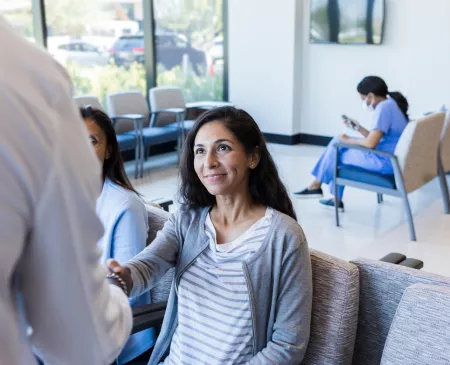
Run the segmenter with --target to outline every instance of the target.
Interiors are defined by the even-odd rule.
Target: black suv
[[[206,56],[203,51],[193,48],[181,37],[176,35],[155,35],[156,47],[156,62],[162,64],[165,69],[169,70],[176,66],[182,66],[183,55],[187,54],[194,71],[198,76],[203,75],[206,71]],[[116,65],[127,67],[134,62],[144,63],[144,40],[143,35],[131,35],[129,36],[121,36],[114,44],[110,50],[110,54]]]

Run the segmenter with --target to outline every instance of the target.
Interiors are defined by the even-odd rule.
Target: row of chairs
[[[416,241],[416,235],[408,194],[420,188],[438,176],[442,195],[445,214],[450,214],[450,199],[448,186],[445,175],[450,172],[450,113],[439,112],[419,120],[409,122],[398,143],[394,154],[343,143],[337,143],[334,148],[350,148],[362,150],[389,158],[394,168],[394,174],[386,175],[368,171],[352,166],[340,165],[336,159],[334,184],[336,192],[338,186],[350,186],[376,192],[379,205],[383,200],[383,194],[399,197],[403,200],[406,211],[411,241]],[[339,226],[339,216],[337,200],[335,203],[336,225]]]
[[[114,124],[119,145],[122,151],[135,150],[135,178],[142,177],[144,161],[148,155],[151,146],[172,142],[177,142],[178,156],[179,156],[186,133],[193,127],[195,120],[186,120],[186,112],[188,108],[207,109],[218,106],[231,104],[211,101],[205,102],[186,104],[182,90],[177,87],[157,87],[149,89],[149,104],[141,92],[137,91],[130,91],[107,94],[107,102],[106,111]],[[73,98],[79,106],[88,105],[102,110],[104,109],[96,96],[86,95]]]

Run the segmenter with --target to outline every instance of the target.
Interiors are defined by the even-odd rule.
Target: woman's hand
[[[108,259],[106,262],[106,266],[110,272],[115,274],[119,276],[125,283],[127,285],[128,293],[130,293],[132,289],[133,285],[131,278],[131,274],[130,269],[119,264],[116,260],[112,259]],[[120,287],[120,283],[114,281],[115,284]]]
[[[345,119],[344,122],[345,125],[350,128],[354,130],[359,131],[361,126],[360,125],[356,120],[350,119]]]
[[[344,134],[345,135],[341,135],[340,137],[340,141],[341,141],[345,143],[349,143],[349,142],[351,138]]]

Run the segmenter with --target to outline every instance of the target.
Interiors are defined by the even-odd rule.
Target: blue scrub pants
[[[369,152],[353,149],[339,148],[338,161],[339,166],[348,165],[357,167],[382,174],[393,174],[393,168],[391,163],[388,158],[382,157]],[[320,158],[313,170],[312,173],[318,181],[329,185],[331,194],[335,195],[333,179],[334,181],[334,173],[336,157],[336,149],[334,146],[335,143],[340,141],[339,137],[335,137],[328,145],[325,151]],[[338,186],[337,196],[339,200],[342,200],[344,190],[344,186]]]

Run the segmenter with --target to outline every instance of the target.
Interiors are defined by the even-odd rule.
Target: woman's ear
[[[261,156],[260,155],[260,151],[259,147],[256,147],[254,152],[250,154],[249,163],[249,168],[252,169],[256,168],[258,165],[260,161]]]
[[[106,155],[105,159],[109,159],[111,155],[111,147],[109,147],[108,146]]]

